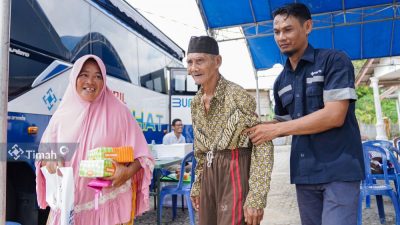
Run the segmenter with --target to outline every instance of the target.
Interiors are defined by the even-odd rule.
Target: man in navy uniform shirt
[[[295,183],[302,225],[348,225],[357,223],[357,209],[360,182],[364,177],[364,167],[361,141],[359,129],[355,115],[355,107],[356,95],[354,83],[354,69],[350,60],[344,53],[329,49],[314,49],[308,42],[308,36],[312,29],[312,23],[310,11],[305,5],[298,3],[293,3],[277,9],[273,14],[274,19],[273,23],[275,40],[281,52],[288,57],[284,69],[277,79],[274,85],[275,111],[275,121],[261,124],[247,130],[253,143],[257,145],[280,136],[293,135],[290,164],[291,172],[291,183]]]

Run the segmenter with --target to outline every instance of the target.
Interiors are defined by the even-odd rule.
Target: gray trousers
[[[297,198],[302,225],[353,225],[357,224],[357,218],[358,202],[360,190],[360,181],[355,182],[334,182],[330,183],[313,185],[304,184],[297,184],[296,186]]]

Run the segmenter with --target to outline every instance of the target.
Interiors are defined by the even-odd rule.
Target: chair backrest
[[[195,178],[195,173],[196,161],[194,155],[194,151],[190,152],[183,158],[181,165],[181,173],[179,179],[178,185],[177,187],[178,189],[182,188],[184,178],[184,174],[185,168],[187,162],[191,162],[192,163],[191,172],[191,179],[190,188],[193,183]]]
[[[396,149],[399,149],[400,148],[399,144],[400,140],[400,137],[395,137],[393,140],[393,144]]]
[[[400,173],[400,165],[398,161],[399,159],[400,154],[400,150],[398,148],[394,147],[394,144],[396,140],[393,141],[393,143],[389,141],[381,140],[375,140],[371,141],[368,141],[363,143],[363,144],[367,144],[375,146],[379,146],[389,151],[387,152],[392,154],[388,155],[390,154],[387,154],[388,159],[393,165],[397,173]]]
[[[393,143],[391,141],[381,140],[374,140],[365,142],[364,143],[370,144],[375,146],[379,146],[385,148],[390,151],[395,152],[397,154],[399,154],[400,153],[398,149],[394,147]]]
[[[386,185],[389,185],[388,172],[388,165],[387,160],[389,156],[390,158],[390,153],[382,147],[377,145],[373,145],[372,143],[363,143],[363,154],[364,158],[365,174],[365,184],[367,185],[371,185],[375,184],[373,182],[374,174],[371,173],[371,167],[370,163],[371,161],[372,155],[380,155],[378,156],[382,158],[382,168],[384,181]]]

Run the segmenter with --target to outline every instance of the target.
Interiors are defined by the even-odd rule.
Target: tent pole
[[[261,120],[261,116],[260,101],[259,86],[258,80],[259,79],[258,77],[257,72],[256,70],[252,70],[254,71],[254,74],[256,82],[256,97],[257,109],[257,113]]]
[[[207,32],[209,36],[214,38],[215,40],[216,38],[216,34],[215,30],[210,28],[210,29],[207,30]]]
[[[10,12],[11,0],[2,0],[0,4],[0,19],[1,17],[0,26],[1,35],[0,42],[0,66],[1,70],[0,75],[0,122],[1,120],[0,129],[0,143],[2,146],[0,153],[0,218],[0,225],[5,224],[6,214],[6,185],[7,179],[6,175],[7,163],[7,152],[5,147],[7,140],[7,116],[8,94],[9,60],[10,27]]]
[[[260,104],[259,87],[259,81],[256,67],[254,63],[254,60],[252,56],[249,44],[247,39],[245,38],[244,38],[247,48],[250,59],[251,59],[253,71],[256,82],[256,93],[257,113],[261,122],[261,109]],[[242,32],[243,34],[243,29]]]
[[[383,118],[382,114],[381,103],[379,96],[379,88],[378,84],[379,80],[377,77],[371,77],[370,79],[372,88],[373,88],[374,101],[376,117],[376,131],[377,133],[376,140],[388,140],[388,138],[386,135]]]

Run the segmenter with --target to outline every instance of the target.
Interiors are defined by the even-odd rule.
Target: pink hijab
[[[66,162],[66,166],[70,166],[74,168],[75,188],[75,205],[85,204],[94,200],[95,192],[86,186],[90,179],[78,177],[79,161],[86,159],[87,151],[97,147],[107,147],[132,146],[134,150],[135,159],[139,159],[142,167],[132,178],[138,184],[136,198],[136,206],[135,215],[140,215],[149,209],[149,185],[151,181],[154,160],[148,151],[147,144],[141,129],[136,122],[128,108],[114,96],[112,92],[106,85],[106,73],[105,66],[101,59],[94,55],[85,55],[76,61],[72,69],[68,86],[61,102],[58,108],[52,117],[43,135],[41,143],[79,143],[79,146],[75,152],[71,160]],[[102,221],[102,224],[110,224],[125,223],[129,221],[132,205],[128,200],[132,201],[132,192],[130,188],[128,191],[118,191],[118,196],[113,199],[107,201],[100,205],[98,210],[88,210],[77,213],[74,217],[76,224],[89,224],[92,220]],[[104,85],[98,97],[92,102],[88,102],[80,98],[76,89],[76,81],[84,63],[90,58],[94,59],[97,63],[103,76]],[[47,205],[45,198],[45,180],[40,170],[40,166],[38,164],[36,168],[37,197],[40,208],[45,208]],[[117,188],[108,188],[103,193],[103,195],[116,190]]]

